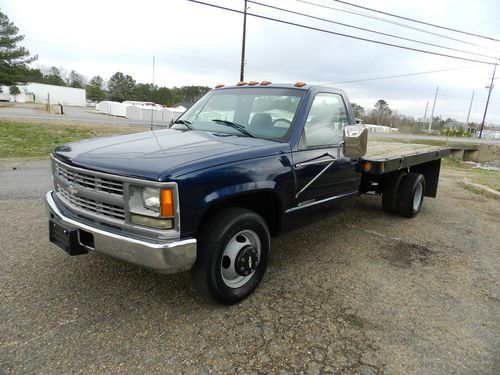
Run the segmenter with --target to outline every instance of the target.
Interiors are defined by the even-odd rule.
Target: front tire
[[[419,212],[422,206],[425,192],[425,179],[423,175],[416,173],[409,173],[402,181],[399,193],[398,211],[401,216],[409,218],[415,217]]]
[[[268,226],[262,217],[256,213],[246,209],[233,207],[224,209],[209,217],[201,229],[198,241],[197,259],[191,270],[191,276],[193,284],[200,294],[209,300],[226,305],[234,304],[244,299],[255,290],[265,274],[267,268],[270,243],[270,236]]]

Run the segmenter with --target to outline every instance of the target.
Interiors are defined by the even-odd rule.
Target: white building
[[[363,124],[363,126],[367,128],[369,133],[393,133],[398,132],[398,128],[394,128],[386,126],[369,124]]]
[[[61,86],[43,84],[39,83],[29,83],[25,85],[18,85],[21,94],[16,95],[10,95],[10,102],[29,103],[33,103],[46,104],[50,97],[50,104],[57,104],[79,106],[86,106],[86,93],[84,89]],[[3,94],[10,94],[10,88],[7,86],[2,86],[2,90]]]
[[[148,122],[152,121],[155,123],[162,123],[166,124],[176,120],[185,110],[185,108],[168,108],[158,104],[151,102],[129,101],[125,101],[121,103],[110,101],[102,101],[96,104],[96,110],[100,113]]]

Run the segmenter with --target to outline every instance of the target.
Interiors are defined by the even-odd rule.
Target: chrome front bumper
[[[173,273],[190,269],[196,260],[196,254],[197,244],[196,239],[172,240],[166,240],[162,242],[149,241],[128,237],[91,226],[80,222],[65,215],[56,203],[53,197],[53,191],[48,191],[45,196],[46,206],[51,218],[59,221],[62,225],[87,232],[92,234],[94,239],[94,248],[81,244],[87,249],[129,262],[150,269],[164,273]]]

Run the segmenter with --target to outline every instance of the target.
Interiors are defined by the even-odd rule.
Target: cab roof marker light
[[[241,81],[237,83],[237,86],[243,86],[248,84],[245,82]]]
[[[216,89],[221,88],[225,86],[224,84],[217,84],[215,87]]]
[[[296,87],[302,87],[306,85],[306,84],[305,82],[297,81],[295,84]]]
[[[249,81],[248,84],[249,86],[253,86],[258,84],[258,81]]]
[[[263,86],[271,84],[271,82],[266,80],[263,81],[262,82],[261,80],[260,85],[265,85]]]

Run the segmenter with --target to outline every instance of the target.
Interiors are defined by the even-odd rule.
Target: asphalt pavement
[[[148,121],[136,120],[99,113],[95,109],[91,108],[72,106],[64,106],[64,115],[58,114],[59,110],[49,113],[44,110],[44,105],[36,104],[31,104],[15,103],[17,104],[0,105],[0,118],[19,119],[33,121],[38,121],[65,122],[101,124],[118,125],[133,125],[149,127],[151,123]],[[157,124],[157,126],[165,126],[165,124]]]
[[[160,275],[95,254],[71,257],[49,243],[47,237],[47,220],[42,201],[43,194],[51,185],[48,162],[0,162],[0,374],[135,373],[243,373],[478,374],[498,373],[500,366],[499,236],[500,202],[465,190],[444,172],[437,199],[426,199],[421,213],[414,219],[404,219],[382,213],[378,196],[362,196],[354,209],[273,240],[268,274],[254,294],[238,305],[225,307],[209,304],[199,297],[191,286],[188,273]]]

